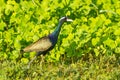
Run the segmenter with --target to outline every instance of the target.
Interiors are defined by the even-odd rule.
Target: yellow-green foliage
[[[73,19],[73,23],[65,23],[62,27],[57,44],[53,50],[49,52],[50,54],[45,55],[45,60],[49,63],[46,63],[47,66],[43,65],[46,67],[51,64],[48,62],[55,62],[60,61],[62,56],[64,55],[66,60],[69,58],[74,58],[72,57],[79,58],[84,56],[82,55],[86,55],[91,54],[96,57],[98,57],[101,55],[107,55],[108,57],[114,54],[119,60],[120,50],[120,1],[118,0],[27,0],[1,0],[0,3],[0,66],[2,63],[2,68],[4,68],[0,73],[2,72],[2,77],[0,74],[0,78],[5,79],[23,79],[21,78],[28,80],[34,78],[34,80],[36,75],[38,80],[40,75],[42,80],[45,76],[48,76],[48,79],[59,79],[59,75],[60,76],[65,76],[61,78],[60,79],[63,79],[71,75],[68,79],[72,78],[77,77],[76,80],[79,78],[84,79],[89,79],[90,77],[95,80],[98,79],[105,79],[101,77],[106,77],[106,79],[106,80],[110,79],[114,79],[110,76],[113,74],[120,75],[120,72],[115,69],[117,71],[111,74],[108,71],[108,74],[98,76],[101,78],[96,78],[95,77],[96,75],[101,73],[101,71],[97,72],[96,72],[101,66],[101,65],[97,63],[91,64],[91,65],[86,62],[85,61],[86,64],[80,62],[71,64],[68,65],[60,65],[60,63],[58,63],[59,67],[62,67],[63,69],[57,67],[56,64],[49,67],[49,71],[47,68],[43,69],[43,72],[41,72],[40,65],[36,63],[36,68],[35,66],[29,71],[26,73],[30,73],[30,76],[29,74],[25,74],[26,72],[23,65],[28,64],[29,60],[33,58],[35,54],[35,52],[25,53],[21,58],[20,51],[21,49],[34,42],[40,38],[41,37],[47,35],[52,32],[53,32],[58,23],[59,19],[64,16],[68,16],[69,18]],[[82,64],[82,67],[83,67],[87,66],[85,65],[90,65],[88,68],[80,68],[85,70],[79,70],[84,72],[77,72],[77,71]],[[69,70],[75,65],[71,74]],[[50,70],[49,72],[50,68],[54,68],[51,71]],[[47,71],[44,76],[45,69]],[[90,72],[94,70],[95,67],[95,72]],[[104,72],[107,70],[102,69],[101,68]],[[74,68],[75,69],[75,73],[77,74],[74,74]],[[93,74],[95,74],[95,75],[93,78]],[[70,65],[71,67],[70,69],[69,66]],[[67,66],[67,70],[65,67]],[[16,75],[13,77],[11,76]],[[112,75],[115,77],[117,76]],[[113,68],[113,66],[110,67]],[[62,61],[65,62],[67,61]],[[37,70],[38,67],[38,72]],[[82,76],[85,75],[87,76]],[[56,77],[58,78],[53,78]]]

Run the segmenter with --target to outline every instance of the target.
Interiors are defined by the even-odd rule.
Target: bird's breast
[[[57,42],[58,37],[57,36],[49,35],[49,38],[53,45],[54,47]]]

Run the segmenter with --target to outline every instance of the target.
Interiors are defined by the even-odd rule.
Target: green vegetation
[[[36,80],[40,79],[41,80],[116,80],[120,79],[120,22],[120,0],[55,0],[57,1],[49,0],[30,0],[26,1],[22,0],[14,0],[16,1],[8,0],[1,0],[0,3],[1,7],[0,8],[0,80]],[[32,59],[35,54],[35,52],[26,53],[22,55],[20,54],[20,50],[33,42],[37,40],[41,37],[47,35],[53,31],[57,25],[59,18],[66,15],[74,20],[72,24],[65,23],[62,27],[56,47],[45,56],[46,57],[41,56],[36,60],[32,64],[30,69],[27,69],[27,63]]]

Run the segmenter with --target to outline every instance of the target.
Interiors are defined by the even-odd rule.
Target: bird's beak
[[[74,21],[72,19],[67,19],[66,21],[70,22]]]

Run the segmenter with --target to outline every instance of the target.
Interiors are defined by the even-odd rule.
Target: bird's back
[[[46,51],[50,48],[52,47],[52,43],[49,38],[50,37],[46,36],[39,39],[39,40],[30,45],[23,49],[24,52],[42,52]]]

